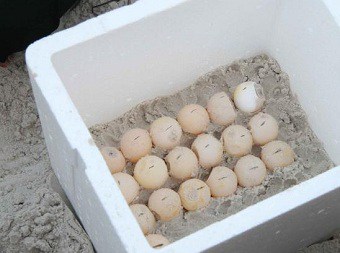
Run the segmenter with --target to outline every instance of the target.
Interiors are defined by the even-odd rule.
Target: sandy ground
[[[0,68],[0,252],[94,252],[88,237],[72,212],[69,203],[63,194],[51,168],[29,80],[26,69],[23,52],[13,55],[8,69]],[[63,18],[60,29],[67,28],[92,17],[91,6],[101,2],[94,1],[83,1]],[[333,239],[310,247],[302,252],[322,252],[340,252],[340,236],[336,234]],[[116,3],[112,3],[97,10],[98,13],[119,7]],[[125,5],[124,1],[120,5]]]
[[[140,104],[123,115],[107,123],[97,125],[91,128],[91,132],[98,146],[102,147],[108,145],[118,147],[122,135],[129,129],[137,128],[149,129],[151,123],[156,119],[162,116],[169,116],[176,119],[179,110],[186,104],[196,103],[206,107],[208,101],[212,95],[222,91],[227,92],[231,98],[237,85],[247,80],[256,82],[262,85],[266,99],[265,104],[261,111],[271,114],[278,122],[279,126],[279,134],[278,139],[287,142],[293,149],[296,155],[296,161],[285,168],[276,169],[273,173],[269,171],[265,180],[261,185],[250,188],[239,187],[233,196],[222,198],[213,198],[208,207],[197,211],[184,212],[178,217],[168,222],[159,222],[155,232],[161,233],[173,242],[198,230],[212,223],[223,219],[243,209],[290,187],[315,176],[335,166],[323,148],[321,143],[308,125],[307,117],[297,100],[290,90],[289,78],[276,61],[266,55],[259,55],[246,59],[238,60],[229,65],[223,66],[201,77],[189,87],[169,96],[160,97]],[[219,139],[225,127],[210,123],[206,132],[213,135]],[[252,116],[237,110],[236,124],[246,126]],[[190,147],[197,136],[185,133],[181,139],[181,146]],[[134,203],[147,204],[148,198],[152,191],[143,189]],[[222,165],[233,169],[238,159],[224,154]],[[164,186],[177,191],[181,182],[170,177]],[[199,168],[198,178],[205,181],[210,173],[207,169]],[[152,148],[152,154],[162,158],[168,153],[158,148]],[[251,153],[259,157],[260,147],[254,146]],[[129,163],[126,169],[127,173],[132,173],[134,165]]]

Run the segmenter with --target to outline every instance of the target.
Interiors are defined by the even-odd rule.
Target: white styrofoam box
[[[314,131],[323,142],[327,151],[336,164],[340,163],[340,6],[337,0],[172,0],[140,0],[134,5],[116,10],[85,22],[73,28],[54,34],[31,45],[26,52],[27,63],[53,169],[98,252],[152,252],[156,250],[150,248],[104,162],[87,128],[95,124],[111,120],[143,101],[157,96],[171,94],[189,85],[201,75],[219,66],[230,63],[234,60],[262,53],[267,53],[277,59],[282,68],[290,75],[291,86],[309,117],[309,121]],[[340,167],[335,167],[327,172],[265,200],[238,213],[175,242],[156,252],[290,252],[326,237],[335,229],[340,227]]]

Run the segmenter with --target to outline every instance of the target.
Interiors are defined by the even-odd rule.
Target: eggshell
[[[153,142],[155,146],[167,150],[171,149],[180,144],[181,137],[182,135],[182,131],[181,127],[178,122],[174,119],[169,117],[163,117],[156,119],[151,125],[150,130],[150,134]]]
[[[249,125],[250,130],[255,144],[258,145],[264,145],[269,142],[274,140],[278,137],[279,131],[279,127],[277,121],[270,115],[269,114],[260,112],[251,118],[248,125]]]
[[[140,189],[139,185],[135,179],[130,175],[126,173],[119,172],[119,173],[114,174],[113,176],[119,187],[122,193],[128,204],[130,204],[138,195]]]
[[[173,177],[181,180],[190,178],[196,176],[198,172],[199,167],[198,162],[198,160],[194,152],[190,149],[186,147],[175,147],[174,149],[169,152],[165,159],[166,161],[169,165],[169,174]]]
[[[144,234],[146,234],[150,233],[155,229],[156,225],[156,220],[154,216],[147,206],[142,204],[133,204],[135,205],[131,205],[130,208],[138,223],[140,227]]]
[[[210,189],[207,184],[202,181],[198,179],[189,179],[181,184],[178,192],[180,196],[182,204],[184,208],[190,211],[192,211],[205,207],[209,204],[211,197]]]
[[[234,91],[234,102],[237,108],[242,111],[248,113],[253,113],[260,110],[262,108],[265,101],[265,98],[262,86],[261,85],[251,81],[250,81],[239,84]]]
[[[122,136],[121,143],[121,150],[126,159],[134,163],[138,161],[141,157],[148,155],[151,151],[152,146],[152,142],[149,134],[147,130],[136,128],[128,131]]]
[[[259,185],[263,182],[266,177],[267,173],[265,165],[261,160],[261,159],[252,155],[248,155],[239,159],[235,166],[234,171],[237,177],[239,185],[243,186],[244,187],[251,187]]]
[[[167,167],[164,161],[160,158],[156,156],[150,155],[151,156],[146,156],[140,159],[135,166],[134,171],[134,177],[141,186],[147,189],[156,189],[161,187],[165,183],[168,178],[168,174]]]
[[[223,147],[220,141],[218,140],[213,136],[209,134],[200,134],[194,141],[191,148],[195,153],[198,157],[199,163],[203,168],[208,169],[218,165],[222,162],[223,156]]]
[[[100,150],[107,165],[112,173],[116,173],[121,171],[125,168],[126,164],[126,163],[125,159],[123,155],[117,148],[113,147],[105,147]]]
[[[238,183],[236,174],[230,169],[226,167],[220,166],[213,168],[206,182],[206,183],[209,187],[211,191],[211,195],[214,197],[223,197],[231,195],[236,191]]]
[[[146,238],[151,247],[156,248],[161,248],[169,244],[170,243],[167,238],[159,234],[150,234],[146,236]]]
[[[177,192],[176,192],[171,189],[167,188],[163,188],[153,192],[149,197],[148,206],[151,211],[154,212],[159,219],[163,221],[169,221],[178,216],[179,216],[182,209],[181,201],[180,197]]]
[[[210,118],[212,122],[219,125],[226,126],[232,124],[235,120],[236,116],[236,112],[233,104],[228,95],[224,92],[219,92],[221,93],[217,93],[210,98],[207,104],[207,110],[209,114]]]
[[[185,132],[197,135],[207,130],[210,121],[208,113],[203,107],[197,104],[190,104],[185,106],[180,110],[178,114],[177,119],[183,130]]]
[[[236,157],[240,157],[250,153],[252,148],[253,142],[252,136],[249,130],[244,127],[240,125],[232,125],[228,127],[222,132],[221,138],[224,148],[225,151],[230,155]]]
[[[268,169],[273,170],[278,167],[284,167],[288,166],[293,163],[295,158],[295,154],[291,147],[286,143],[282,141],[273,141],[268,143],[262,147],[261,156],[261,158],[266,165]]]

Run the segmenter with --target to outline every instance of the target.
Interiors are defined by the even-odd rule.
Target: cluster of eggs
[[[210,98],[205,108],[197,104],[190,104],[183,107],[178,113],[177,120],[170,117],[162,117],[155,120],[151,125],[149,131],[137,128],[127,131],[122,137],[120,151],[113,147],[106,147],[101,150],[103,156],[127,202],[130,204],[138,195],[141,187],[154,190],[148,201],[148,205],[140,204],[132,204],[130,207],[150,245],[157,248],[167,245],[169,241],[162,235],[152,233],[156,225],[156,220],[168,221],[180,215],[182,208],[191,211],[205,207],[209,204],[211,197],[224,197],[233,194],[239,185],[243,187],[253,187],[261,184],[267,175],[267,169],[272,170],[277,167],[285,167],[294,161],[294,152],[287,143],[277,140],[279,129],[277,121],[269,114],[260,112],[265,100],[261,85],[254,82],[246,82],[237,86],[232,101],[225,92],[217,93]],[[248,128],[234,124],[237,115],[234,105],[240,110],[253,115],[248,124]],[[217,125],[226,126],[219,141],[213,135],[206,133],[210,121]],[[239,158],[233,170],[221,165],[224,151],[230,156]],[[182,131],[196,136],[190,149],[186,147],[180,146]],[[177,192],[169,188],[162,188],[169,176],[182,181]],[[153,145],[159,148],[169,151],[164,160],[150,153]],[[200,165],[203,169],[211,170],[209,177],[205,182],[196,178]],[[123,172],[126,165],[126,159],[135,164],[133,176]],[[254,144],[262,147],[261,159],[250,154]]]

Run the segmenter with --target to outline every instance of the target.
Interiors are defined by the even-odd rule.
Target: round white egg
[[[146,237],[147,240],[151,247],[156,248],[156,249],[161,248],[169,244],[170,243],[167,238],[166,239],[163,235],[157,234],[148,234]]]
[[[230,169],[226,167],[220,166],[213,168],[206,182],[206,183],[209,187],[211,191],[211,195],[214,197],[225,197],[231,195],[236,191],[238,182],[236,174]]]
[[[212,122],[219,125],[226,126],[232,124],[235,120],[236,116],[236,112],[233,104],[228,95],[224,92],[220,92],[212,96],[209,100],[207,104],[207,110],[209,114],[210,118]]]
[[[130,208],[138,223],[140,227],[144,234],[148,234],[152,232],[155,229],[156,225],[156,220],[154,216],[147,206],[142,204],[133,204],[135,205],[131,205]]]
[[[239,159],[235,166],[234,171],[237,177],[238,181],[239,184],[244,187],[251,187],[259,185],[263,182],[266,177],[267,173],[265,164],[261,161],[261,159],[252,155],[248,155]]]
[[[171,149],[180,144],[180,140],[182,135],[182,131],[181,127],[178,122],[174,119],[170,117],[163,117],[156,119],[151,125],[150,130],[150,134],[153,142],[155,146],[167,150]]]
[[[122,136],[121,143],[121,150],[124,156],[130,161],[134,163],[138,161],[141,157],[148,155],[151,151],[152,146],[152,142],[149,134],[147,130],[136,128],[128,131]]]
[[[211,198],[211,194],[210,189],[207,184],[202,181],[198,179],[189,179],[181,184],[178,192],[180,196],[183,207],[187,210],[192,211],[205,207],[209,204]]]
[[[232,125],[228,127],[222,132],[221,138],[224,148],[227,154],[228,154],[235,157],[240,157],[250,153],[252,148],[253,142],[252,136],[249,130],[244,127],[240,125]]]
[[[260,112],[251,118],[248,125],[249,125],[250,130],[255,144],[258,145],[263,145],[269,142],[274,140],[278,137],[279,131],[279,127],[277,121],[270,115],[269,114]]]
[[[163,188],[153,192],[150,196],[148,202],[148,206],[151,211],[154,212],[159,219],[163,221],[169,221],[176,217],[180,215],[182,208],[181,201],[180,197],[177,192],[176,192],[171,189],[167,188]]]
[[[218,165],[222,162],[223,156],[223,147],[220,141],[218,140],[213,136],[209,134],[202,134],[198,136],[197,137],[194,141],[191,148],[194,151],[198,158],[199,163],[203,168],[208,169],[209,169]]]
[[[180,110],[178,114],[177,119],[183,130],[185,132],[197,135],[207,130],[210,121],[209,116],[205,108],[197,104],[190,104],[185,106]]]
[[[117,148],[113,147],[105,147],[100,150],[103,157],[112,174],[114,173],[121,172],[125,167],[126,163],[125,159],[123,155]]]
[[[282,141],[273,141],[268,143],[262,147],[261,156],[261,158],[266,165],[268,169],[273,170],[278,167],[284,167],[289,165],[293,163],[295,158],[295,154],[292,148],[286,143]]]
[[[198,172],[199,167],[198,160],[194,152],[190,149],[186,147],[175,147],[174,149],[169,152],[165,159],[169,166],[169,174],[173,177],[181,180],[190,178],[196,176]]]
[[[261,85],[251,81],[250,81],[239,84],[234,91],[234,102],[237,108],[242,111],[248,113],[253,113],[260,110],[265,102],[265,98],[262,86]]]
[[[135,179],[130,175],[126,173],[118,172],[120,173],[115,173],[113,176],[119,187],[124,197],[128,204],[130,204],[138,195],[140,189],[139,185]]]
[[[168,174],[167,167],[164,161],[160,158],[156,156],[150,155],[151,156],[146,156],[140,159],[136,164],[134,170],[134,177],[141,186],[147,189],[157,189],[161,187],[166,182],[168,178]]]

